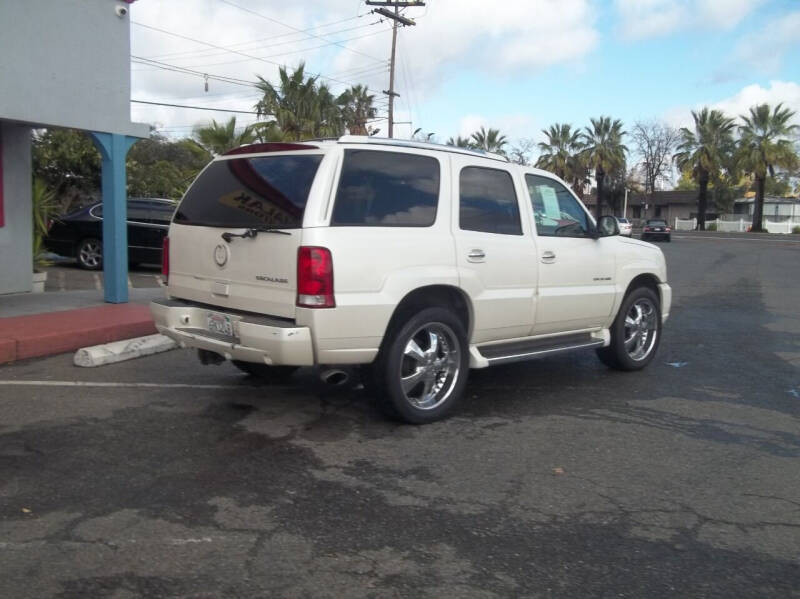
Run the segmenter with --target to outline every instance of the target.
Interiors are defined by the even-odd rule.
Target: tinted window
[[[168,223],[170,222],[175,211],[175,206],[176,205],[164,202],[155,202],[151,204],[150,211],[151,217],[155,223]]]
[[[491,233],[518,235],[522,234],[518,203],[511,175],[507,171],[478,167],[465,167],[460,174],[460,202],[459,223],[461,229]]]
[[[298,228],[302,226],[302,219],[309,192],[322,157],[318,154],[307,155],[287,155],[223,160],[212,163],[191,186],[175,214],[175,223],[218,227],[267,227]]]
[[[536,227],[538,236],[547,236],[586,237],[590,228],[587,214],[576,199],[563,185],[552,179],[535,175],[526,175],[526,182],[533,209]]]
[[[646,225],[661,226],[667,226],[667,225],[666,221],[662,220],[648,220]]]
[[[335,201],[331,224],[335,226],[431,226],[435,221],[440,178],[439,162],[435,158],[411,154],[366,150],[346,150]]]
[[[149,222],[150,218],[149,209],[149,203],[134,201],[133,202],[129,201],[127,207],[127,220],[141,222]]]

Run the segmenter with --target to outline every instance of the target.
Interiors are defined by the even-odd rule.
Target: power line
[[[205,73],[179,66],[132,55],[131,60],[133,63],[156,67],[163,70],[171,71],[200,77],[206,79],[215,80],[227,83],[254,88],[258,87],[256,82],[243,80],[231,77]]]
[[[283,26],[298,32],[303,32],[299,29],[258,12],[239,5],[229,0],[219,0],[219,1],[269,21]],[[336,42],[336,45],[346,50],[366,57],[382,63],[382,59],[379,59],[364,53],[347,47]],[[324,41],[330,41],[323,37],[308,32],[308,36],[318,38]]]
[[[248,58],[239,60],[197,64],[191,65],[186,65],[189,67],[207,67],[224,65],[237,64],[254,60],[259,60],[278,57],[301,52],[305,52],[320,49],[332,45],[339,45],[334,42],[328,43],[312,47],[298,49],[270,55],[262,56],[255,56],[252,58]],[[348,41],[360,39],[376,35],[389,30],[387,29],[373,32],[360,36],[345,39],[339,41]]]
[[[250,55],[237,50],[229,49],[201,40],[152,26],[143,24],[135,21],[131,21],[132,24],[168,35],[208,46],[212,48],[229,51],[231,53],[238,54],[244,57],[253,59],[276,66],[281,67],[284,65],[271,60]],[[311,75],[339,83],[350,87],[354,83],[341,80],[318,73],[310,73]],[[143,57],[135,57],[141,60],[150,60],[150,62],[158,63],[160,62],[150,59],[146,59]],[[177,65],[167,65],[173,68],[182,69]],[[207,76],[204,72],[203,77]],[[163,65],[168,63],[159,63]]]
[[[254,111],[247,111],[235,109],[227,109],[188,105],[159,102],[147,101],[131,99],[130,102],[140,104],[160,106],[189,109],[234,113],[259,115],[259,113]]]
[[[209,107],[187,105],[171,103],[161,102],[147,101],[131,99],[131,103],[159,106],[188,109],[223,112],[229,113],[248,114],[258,115],[260,113],[253,111],[247,111],[236,109],[215,108]],[[378,117],[365,121],[367,122],[384,120],[388,117]]]
[[[299,32],[304,34],[308,31],[323,28],[334,24],[338,24],[367,16],[368,12],[366,14],[348,18],[316,26],[297,32],[284,33],[245,42],[240,42],[232,44],[227,47],[235,47],[241,49],[252,44],[284,37],[297,35]],[[159,55],[154,55],[149,58],[168,58],[175,57],[187,54],[203,53],[210,52],[209,50],[187,50]],[[376,23],[368,24],[331,32],[326,32],[326,36],[370,26]],[[299,42],[309,38],[307,34],[306,37],[301,39],[287,41],[269,45],[262,47],[269,47],[273,46]]]

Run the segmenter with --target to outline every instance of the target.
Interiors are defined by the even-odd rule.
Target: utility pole
[[[377,6],[381,7],[373,10],[374,13],[381,15],[393,21],[391,54],[390,63],[390,72],[389,89],[382,92],[388,96],[389,101],[388,110],[388,137],[393,139],[394,117],[394,98],[399,96],[394,89],[395,58],[396,52],[397,29],[399,24],[406,26],[413,26],[417,24],[414,21],[400,15],[399,11],[401,7],[418,6],[425,6],[425,2],[420,0],[366,0],[366,5],[371,6]],[[393,12],[383,7],[393,7],[395,12]]]

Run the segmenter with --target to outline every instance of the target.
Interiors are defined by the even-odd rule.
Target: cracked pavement
[[[314,382],[313,371],[300,371],[289,385],[265,385],[227,365],[202,367],[190,351],[177,351],[96,369],[77,369],[67,355],[0,367],[0,597],[598,597],[800,597],[800,283],[796,277],[800,246],[770,239],[757,241],[702,239],[687,235],[664,247],[675,301],[656,361],[642,373],[610,372],[589,352],[471,372],[465,400],[453,419],[415,428],[383,420],[360,387],[326,391]],[[11,380],[186,384],[197,387],[9,386]]]

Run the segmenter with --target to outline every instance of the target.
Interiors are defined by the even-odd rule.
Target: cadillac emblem
[[[220,267],[224,267],[228,260],[229,252],[228,247],[223,244],[218,244],[214,250],[214,260],[216,264]]]

